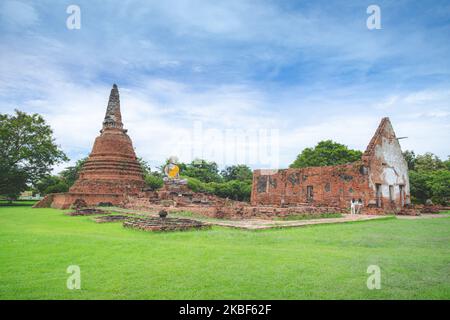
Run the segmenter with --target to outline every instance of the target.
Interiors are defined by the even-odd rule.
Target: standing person
[[[351,200],[351,215],[354,215],[356,212],[356,202],[354,198]]]
[[[358,200],[356,212],[357,214],[361,214],[362,209],[363,205],[363,202],[361,198],[358,199]]]

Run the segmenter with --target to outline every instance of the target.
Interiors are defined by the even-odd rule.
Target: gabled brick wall
[[[251,200],[252,205],[282,206],[303,205],[326,206],[336,206],[344,209],[349,208],[351,199],[362,199],[365,213],[381,213],[398,211],[410,203],[409,184],[407,165],[403,157],[400,146],[389,119],[383,118],[360,161],[344,165],[277,170],[273,171],[255,170],[253,176],[253,182]]]

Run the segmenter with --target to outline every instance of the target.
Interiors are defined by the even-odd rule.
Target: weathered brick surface
[[[407,165],[402,155],[401,149],[391,124],[388,118],[383,118],[374,136],[368,146],[360,161],[344,165],[320,167],[312,167],[297,169],[287,169],[270,172],[259,170],[254,171],[251,201],[253,206],[269,205],[282,207],[292,205],[312,205],[317,207],[324,206],[338,207],[344,210],[348,210],[352,199],[362,199],[364,206],[363,213],[382,214],[389,212],[397,212],[410,203],[409,184]]]
[[[78,199],[82,199],[89,205],[96,205],[102,202],[110,203],[114,205],[119,205],[127,195],[139,193],[145,186],[142,170],[137,160],[131,140],[123,126],[121,118],[119,93],[116,85],[114,85],[111,92],[101,134],[96,138],[91,152],[81,171],[78,179],[70,189],[68,193],[52,195],[53,199],[51,206],[57,208],[68,208]]]
[[[161,218],[148,217],[144,218],[127,218],[123,224],[124,227],[138,229],[146,231],[182,231],[194,229],[206,229],[211,227],[210,225],[199,221],[189,219],[169,218]]]
[[[45,208],[50,207],[52,203],[54,198],[54,194],[48,194],[42,199],[33,205],[33,208]]]
[[[78,199],[84,200],[88,206],[95,206],[101,203],[110,203],[117,206],[123,202],[124,196],[123,194],[102,194],[94,193],[90,194],[86,193],[73,193],[69,192],[67,193],[63,193],[53,194],[53,200],[50,206],[54,208],[63,209],[67,209],[71,207]]]
[[[276,205],[280,206],[297,205],[331,206],[340,207],[344,207],[353,198],[365,198],[368,191],[364,186],[368,183],[368,175],[360,173],[361,162],[357,162],[352,164],[338,166],[312,167],[300,169],[291,169],[279,170],[275,174],[267,175],[261,170],[254,171],[252,195],[252,205]],[[312,197],[308,197],[308,186],[312,188]]]
[[[328,213],[337,213],[342,211],[339,207],[323,206],[316,206],[307,204],[287,207],[265,206],[252,206],[248,203],[221,198],[210,194],[194,193],[186,188],[182,188],[175,192],[172,186],[161,189],[163,190],[142,192],[137,195],[128,196],[121,206],[128,209],[149,211],[155,213],[163,209],[169,212],[174,212],[187,211],[207,217],[225,219],[235,219],[264,218],[271,219],[275,217],[283,217],[289,215],[305,213],[315,214]]]

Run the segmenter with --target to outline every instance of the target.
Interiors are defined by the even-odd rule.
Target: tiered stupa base
[[[71,207],[77,200],[85,202],[88,206],[107,205],[120,205],[128,196],[139,194],[145,187],[142,169],[135,154],[131,140],[123,126],[121,119],[119,93],[116,85],[114,85],[111,91],[101,134],[96,138],[91,152],[81,171],[77,180],[67,193],[61,193],[49,195],[37,204],[36,207],[49,206],[56,208],[65,209]]]
[[[71,208],[76,201],[80,199],[86,202],[86,206],[98,206],[107,205],[118,206],[122,204],[125,198],[125,195],[117,194],[101,194],[73,193],[70,192],[66,193],[62,193],[50,194],[46,196],[40,201],[32,207],[38,208],[43,207],[50,207],[60,209],[67,209]]]

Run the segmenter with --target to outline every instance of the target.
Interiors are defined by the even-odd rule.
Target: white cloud
[[[196,86],[181,82],[151,77],[140,77],[134,86],[119,86],[121,96],[123,119],[135,146],[137,154],[150,161],[153,166],[161,164],[169,155],[182,153],[183,144],[188,143],[196,122],[200,120],[205,131],[216,129],[223,133],[230,129],[238,130],[277,129],[280,135],[280,167],[287,167],[304,147],[312,147],[322,139],[331,139],[364,151],[382,116],[390,116],[397,134],[410,137],[401,141],[404,149],[412,149],[419,153],[431,151],[445,158],[448,153],[449,116],[448,89],[439,88],[422,91],[399,92],[375,99],[368,97],[351,98],[354,88],[339,89],[319,94],[315,91],[294,90],[287,95],[265,92],[253,85]],[[110,84],[79,84],[64,71],[48,61],[40,62],[41,72],[37,68],[21,69],[19,64],[24,61],[33,66],[37,63],[33,57],[18,55],[2,66],[4,73],[2,88],[14,88],[22,98],[19,109],[42,113],[54,129],[57,141],[71,156],[73,161],[88,154],[102,122],[110,89]],[[226,150],[225,141],[205,137],[205,141]],[[11,107],[2,101],[0,108],[5,111],[11,111]],[[379,101],[389,101],[381,110]],[[8,98],[9,89],[0,93]],[[259,167],[258,163],[252,163],[253,167]],[[222,159],[213,158],[220,163]],[[65,166],[59,165],[57,171]],[[187,162],[192,159],[180,159]]]
[[[381,117],[390,116],[397,134],[410,137],[401,141],[404,148],[412,149],[419,153],[431,151],[444,158],[448,154],[450,99],[450,88],[446,82],[426,81],[420,86],[406,87],[412,80],[437,76],[448,80],[448,45],[444,44],[438,33],[415,31],[407,34],[391,25],[378,33],[369,33],[365,27],[365,7],[361,12],[361,23],[356,18],[359,7],[353,4],[340,4],[341,11],[311,6],[298,10],[289,10],[274,3],[236,0],[218,4],[207,1],[158,1],[149,6],[146,1],[120,2],[99,6],[81,0],[83,26],[80,31],[68,32],[57,13],[50,14],[53,7],[46,7],[46,21],[39,20],[39,13],[32,2],[7,1],[2,3],[2,23],[5,33],[0,44],[0,111],[10,112],[15,108],[42,113],[54,128],[57,141],[75,159],[87,155],[100,128],[112,82],[118,82],[122,100],[123,119],[139,155],[157,165],[186,144],[195,124],[200,120],[205,130],[216,129],[223,133],[228,129],[240,130],[277,129],[280,135],[280,166],[288,166],[303,148],[313,146],[322,139],[332,139],[364,151]],[[207,137],[213,145],[222,146],[224,142]],[[17,30],[28,30],[16,37]],[[340,12],[353,12],[348,16]]]

